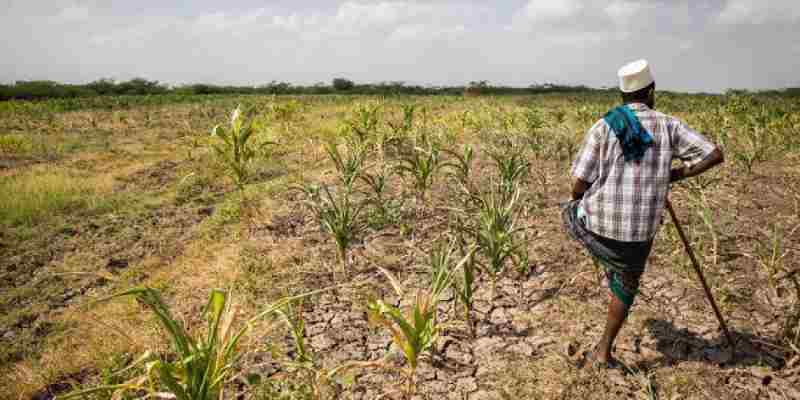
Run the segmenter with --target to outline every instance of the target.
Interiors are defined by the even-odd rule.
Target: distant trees
[[[103,78],[85,85],[88,89],[93,91],[99,95],[110,95],[115,94],[116,84],[114,80],[107,78]]]
[[[167,93],[170,89],[157,81],[150,81],[143,78],[137,78],[124,82],[116,82],[110,79],[101,79],[84,85],[66,84],[50,81],[18,81],[11,85],[0,85],[0,100],[8,100],[12,99],[29,100],[52,98],[65,98],[88,97],[102,95],[151,95]]]
[[[119,82],[106,78],[80,85],[59,83],[52,81],[19,81],[9,85],[0,85],[0,101],[13,99],[30,100],[53,98],[69,98],[99,96],[176,94],[181,95],[222,95],[226,94],[249,95],[322,95],[339,93],[388,96],[401,95],[447,95],[451,96],[502,95],[522,95],[558,93],[616,92],[616,88],[596,89],[581,85],[569,85],[548,83],[531,85],[527,87],[494,86],[485,80],[475,80],[461,86],[427,86],[408,84],[401,81],[394,81],[359,84],[345,78],[335,78],[328,84],[321,82],[309,85],[294,85],[290,83],[275,80],[256,86],[217,85],[202,83],[197,83],[171,87],[158,82],[140,78]],[[794,87],[785,89],[766,91],[762,93],[786,96],[800,96],[800,88]],[[745,94],[750,92],[730,90],[727,94]]]
[[[161,94],[167,92],[167,87],[161,84],[157,81],[151,81],[141,78],[135,78],[129,81],[116,84],[116,94],[127,95]]]
[[[464,94],[472,96],[482,94],[486,94],[492,89],[487,80],[482,80],[480,81],[471,81],[468,86],[464,90]]]
[[[343,78],[333,78],[332,85],[335,91],[347,91],[352,89],[355,87],[355,83],[353,81]]]
[[[548,84],[531,86],[526,88],[493,86],[484,80],[470,82],[468,86],[432,86],[410,85],[400,81],[359,84],[345,78],[334,78],[330,85],[321,82],[304,86],[274,80],[268,83],[256,86],[215,85],[202,83],[188,84],[171,88],[158,82],[140,78],[119,82],[107,78],[80,85],[66,84],[50,81],[18,81],[11,85],[0,85],[0,101],[14,99],[32,100],[50,98],[67,98],[112,95],[154,95],[168,93],[184,95],[209,95],[232,94],[248,95],[252,94],[285,95],[293,94],[298,95],[312,94],[317,95],[340,93],[371,95],[450,95],[525,94],[586,91],[595,90],[581,86],[563,86]]]
[[[31,100],[55,97],[60,98],[69,98],[90,96],[96,94],[84,86],[74,85],[66,85],[51,81],[17,81],[14,85],[4,86],[0,86],[0,100],[13,99],[18,99]]]

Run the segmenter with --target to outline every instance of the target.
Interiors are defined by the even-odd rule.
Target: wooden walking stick
[[[666,206],[670,214],[674,224],[683,243],[684,247],[692,262],[694,269],[698,276],[707,297],[732,350],[735,348],[735,343],[719,310],[706,281],[698,262],[688,241],[681,225],[668,198],[666,201]]]

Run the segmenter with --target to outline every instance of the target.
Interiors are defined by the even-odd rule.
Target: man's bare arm
[[[576,179],[573,186],[572,193],[572,199],[575,200],[581,199],[586,191],[591,187],[591,183],[586,182],[581,179]]]
[[[688,178],[696,176],[706,171],[715,166],[724,162],[724,156],[720,149],[717,148],[704,159],[698,163],[690,167],[684,167],[673,169],[671,171],[670,182],[676,182]]]

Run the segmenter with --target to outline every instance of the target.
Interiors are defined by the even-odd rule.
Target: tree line
[[[52,81],[18,81],[12,84],[0,85],[0,101],[11,100],[30,100],[60,98],[73,98],[103,96],[179,94],[194,95],[225,94],[296,95],[311,94],[315,95],[334,94],[389,95],[401,94],[414,95],[506,94],[528,94],[558,92],[583,92],[604,90],[580,86],[549,84],[542,84],[525,87],[493,86],[486,81],[475,81],[463,86],[430,86],[412,85],[401,82],[388,82],[360,84],[346,78],[334,78],[330,84],[297,85],[286,82],[273,81],[262,85],[251,86],[218,85],[201,83],[172,86],[142,78],[136,78],[131,80],[118,82],[110,79],[102,79],[84,84],[69,84]]]
[[[252,86],[218,85],[201,83],[172,86],[142,78],[137,78],[127,81],[115,81],[111,79],[102,79],[85,84],[69,84],[52,81],[20,81],[7,85],[0,85],[0,101],[13,100],[28,100],[106,96],[174,94],[193,95],[229,94],[248,95],[314,95],[337,94],[380,95],[516,95],[551,93],[575,93],[616,91],[612,88],[595,89],[582,85],[568,85],[547,83],[531,85],[527,87],[495,86],[485,80],[473,81],[461,86],[424,86],[407,84],[402,81],[360,84],[345,78],[334,78],[330,84],[297,85],[286,82],[273,81],[262,85]],[[763,91],[760,93],[795,96],[800,94],[800,88],[785,88],[787,89]],[[749,93],[744,90],[732,90],[727,93]]]

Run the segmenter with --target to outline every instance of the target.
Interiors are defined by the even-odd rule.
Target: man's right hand
[[[690,167],[684,167],[671,170],[670,179],[671,183],[679,181],[688,178],[696,176],[719,164],[724,163],[724,155],[718,147],[712,151],[707,157],[698,163]]]

